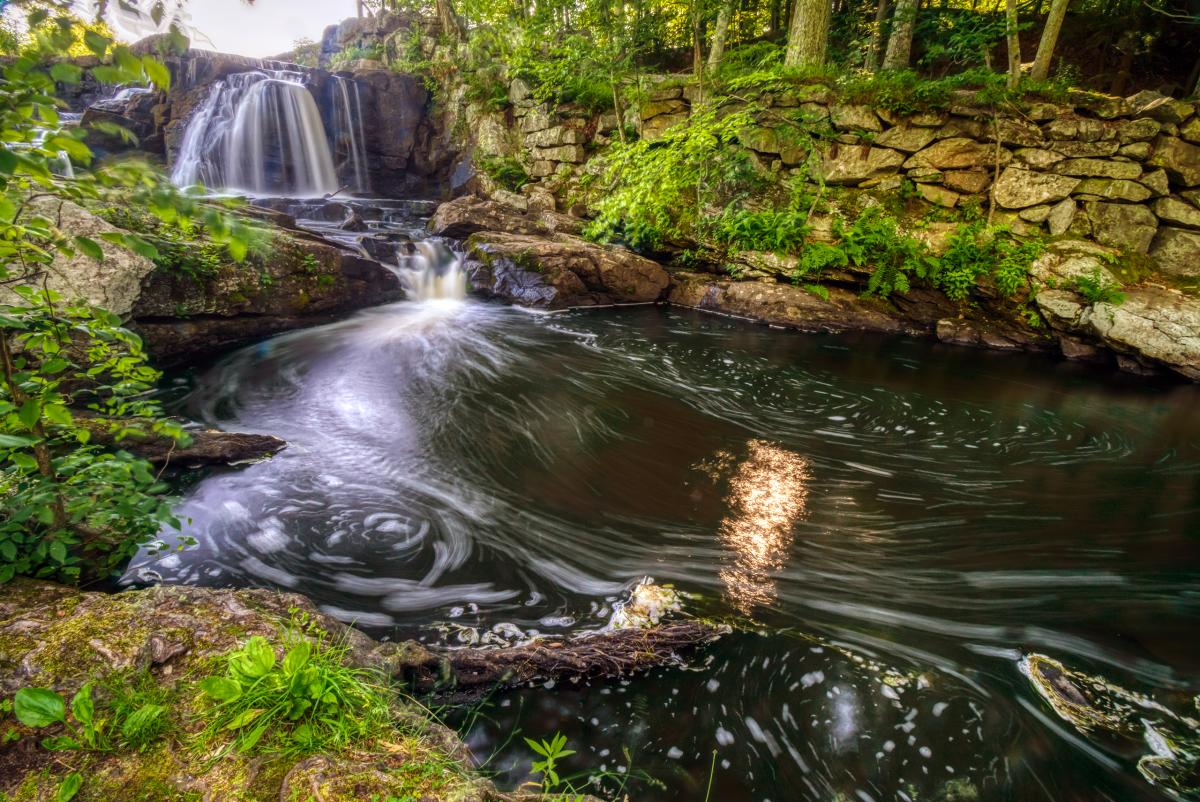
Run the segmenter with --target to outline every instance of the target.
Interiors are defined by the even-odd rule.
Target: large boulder
[[[1147,253],[1158,227],[1158,220],[1150,210],[1142,205],[1118,203],[1090,202],[1084,205],[1092,227],[1093,236],[1097,242],[1131,252]]]
[[[155,264],[148,259],[102,239],[104,234],[119,233],[118,229],[72,201],[47,197],[33,199],[23,212],[23,219],[39,216],[52,221],[67,235],[88,237],[100,246],[105,257],[100,261],[80,253],[73,256],[57,254],[52,262],[44,268],[44,275],[34,283],[59,293],[68,302],[80,302],[104,308],[122,317],[128,317],[141,291],[143,279],[155,269]],[[15,303],[20,301],[8,285],[0,284],[0,303]]]
[[[426,110],[429,94],[419,79],[386,69],[357,70],[349,76],[359,88],[363,118],[362,131],[365,136],[364,148],[373,192],[384,195],[396,194],[409,187],[419,178],[425,178],[414,153],[427,116]],[[329,81],[327,92],[340,92],[342,88],[334,81]],[[329,108],[332,103],[322,104]]]
[[[487,231],[472,236],[468,241],[468,272],[474,290],[486,296],[497,297],[524,306],[553,309],[581,306],[654,302],[662,296],[669,283],[669,276],[661,265],[625,249],[593,243],[569,234],[546,235]]]
[[[1067,198],[1080,182],[1079,178],[1031,171],[1014,166],[1005,169],[993,188],[993,197],[999,206],[1009,209],[1018,209],[1055,202]]]
[[[882,177],[896,173],[905,160],[903,154],[893,150],[865,145],[856,145],[834,144],[825,154],[820,167],[823,179],[827,184],[842,185],[854,185],[870,179]]]
[[[1007,165],[1012,159],[1012,154],[1007,149],[981,143],[967,137],[951,137],[939,141],[915,154],[904,163],[905,168],[928,167],[941,170],[946,169],[994,168],[997,163],[1001,166]]]
[[[465,239],[473,234],[490,231],[516,234],[547,235],[558,233],[577,234],[582,230],[582,221],[564,214],[548,210],[526,211],[475,195],[467,195],[440,205],[428,222],[427,229],[433,235],[456,239]]]
[[[145,277],[132,310],[134,329],[142,335],[153,360],[160,366],[173,366],[215,355],[234,347],[284,331],[330,322],[355,310],[402,298],[403,294],[397,276],[378,262],[364,258],[308,236],[285,231],[275,231],[266,254],[252,255],[244,264],[222,263],[212,274],[199,276],[160,268]]]

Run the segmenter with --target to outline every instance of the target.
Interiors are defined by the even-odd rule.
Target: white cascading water
[[[427,240],[414,243],[415,253],[400,257],[398,275],[410,299],[420,302],[440,300],[461,301],[467,297],[467,281],[463,266],[463,256],[453,251],[443,243],[435,240]]]
[[[228,76],[212,86],[204,102],[189,121],[171,179],[179,186],[203,185],[211,189],[230,190],[254,195],[321,196],[338,191],[339,184],[324,126],[314,98],[303,82],[304,74],[292,71],[267,69]]]
[[[332,122],[334,150],[339,159],[340,174],[353,192],[363,194],[370,193],[370,184],[366,169],[367,162],[365,136],[362,124],[363,117],[360,86],[358,82],[333,75],[333,117]]]

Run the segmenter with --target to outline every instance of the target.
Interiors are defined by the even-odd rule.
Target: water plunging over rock
[[[171,179],[180,187],[201,184],[213,189],[234,190],[254,194],[312,196],[333,193],[340,188],[320,111],[300,72],[266,69],[231,75],[213,85],[204,103],[190,120]]]
[[[453,251],[443,243],[435,240],[427,240],[414,243],[414,253],[399,258],[400,267],[397,274],[410,298],[417,301],[450,300],[461,301],[467,297],[467,278],[463,268],[463,255]]]

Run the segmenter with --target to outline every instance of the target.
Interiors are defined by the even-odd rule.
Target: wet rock
[[[1009,167],[1003,172],[993,188],[993,197],[1000,206],[1009,209],[1019,209],[1031,206],[1055,202],[1068,197],[1079,183],[1080,179],[1066,176],[1035,172],[1014,167]]]
[[[431,234],[456,239],[463,239],[480,232],[491,231],[517,234],[546,235],[557,233],[578,234],[582,229],[582,222],[576,218],[556,212],[543,201],[542,208],[534,209],[530,202],[530,212],[524,213],[515,208],[473,195],[468,195],[440,205],[426,226]]]
[[[622,248],[597,244],[569,234],[541,235],[488,231],[473,235],[468,241],[469,267],[472,285],[477,292],[530,307],[554,309],[578,306],[652,302],[661,297],[669,282],[667,274],[661,265]]]
[[[1200,232],[1167,226],[1160,228],[1151,246],[1149,254],[1160,270],[1169,275],[1181,278],[1190,279],[1200,277]]]

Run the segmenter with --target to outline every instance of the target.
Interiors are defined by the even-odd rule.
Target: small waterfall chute
[[[370,193],[370,183],[367,171],[366,140],[363,124],[361,89],[357,81],[333,75],[332,104],[333,112],[332,121],[333,149],[338,161],[338,173],[354,193],[365,194]]]
[[[214,84],[188,124],[171,179],[179,186],[203,185],[210,188],[259,195],[318,196],[337,192],[339,184],[324,126],[317,104],[303,81],[303,74],[291,70],[262,70],[232,75]]]
[[[463,254],[453,252],[445,243],[435,240],[425,240],[413,243],[414,253],[400,257],[397,274],[411,299],[420,302],[440,300],[461,301],[467,297],[467,281],[463,266]]]

